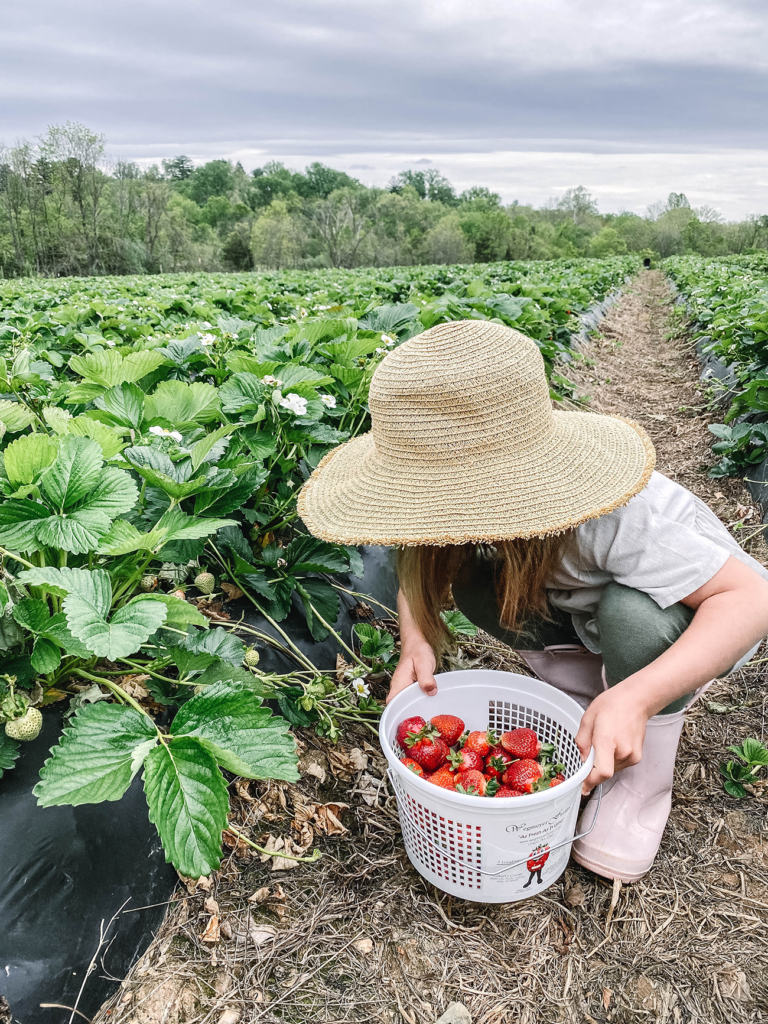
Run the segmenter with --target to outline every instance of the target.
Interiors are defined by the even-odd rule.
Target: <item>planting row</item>
[[[768,259],[762,254],[709,259],[696,256],[677,256],[664,261],[663,268],[676,286],[684,300],[692,323],[698,350],[703,356],[712,355],[729,369],[727,388],[722,396],[728,404],[723,424],[711,424],[710,429],[718,439],[712,448],[722,458],[709,472],[714,477],[733,475],[762,462],[768,455],[768,310]]]

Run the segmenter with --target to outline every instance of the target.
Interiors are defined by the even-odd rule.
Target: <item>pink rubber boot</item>
[[[552,645],[542,650],[520,650],[516,651],[538,678],[572,697],[585,710],[595,697],[606,688],[602,674],[602,657],[578,645]]]
[[[603,784],[602,801],[595,826],[589,835],[573,844],[572,854],[577,863],[603,877],[630,882],[636,881],[648,872],[654,862],[670,812],[675,759],[687,708],[679,712],[654,716],[648,720],[641,762],[618,772]],[[597,793],[593,792],[583,811],[577,827],[577,833],[591,823],[597,807]],[[709,683],[695,692],[694,701],[709,687]]]

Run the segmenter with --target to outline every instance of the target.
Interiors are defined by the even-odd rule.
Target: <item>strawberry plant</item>
[[[736,757],[720,764],[720,771],[725,791],[731,796],[742,799],[748,795],[744,785],[752,785],[765,781],[761,777],[761,772],[768,764],[768,749],[761,741],[748,736],[740,745],[730,745],[728,751]]]

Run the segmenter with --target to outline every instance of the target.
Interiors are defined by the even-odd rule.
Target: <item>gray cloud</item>
[[[39,134],[51,123],[77,119],[107,134],[111,152],[122,158],[154,158],[184,151],[199,159],[249,150],[254,160],[303,154],[329,160],[358,153],[372,169],[371,152],[402,154],[403,162],[435,161],[435,154],[489,153],[506,150],[599,153],[762,149],[768,123],[768,10],[760,0],[438,0],[224,0],[138,0],[118,6],[90,0],[18,0],[5,6],[0,46],[0,131],[6,142]]]

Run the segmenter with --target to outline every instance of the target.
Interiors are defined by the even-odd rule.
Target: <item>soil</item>
[[[209,879],[181,886],[158,937],[93,1024],[251,1024],[256,1022],[433,1024],[453,1002],[463,1004],[470,1016],[453,1011],[452,1019],[484,1024],[565,1024],[654,1021],[676,1024],[739,1024],[766,1020],[768,1009],[768,838],[765,797],[757,790],[742,802],[724,794],[717,769],[729,744],[765,734],[765,667],[758,663],[716,684],[689,715],[679,755],[673,810],[655,866],[641,882],[619,887],[571,864],[562,878],[542,895],[511,905],[479,905],[452,899],[423,881],[405,857],[393,797],[386,792],[384,762],[373,737],[350,733],[334,749],[311,733],[301,733],[303,778],[296,786],[237,782],[232,785],[234,818],[258,844],[281,836],[295,851],[310,842],[324,853],[318,864],[293,867],[252,856],[243,843],[232,846],[221,870]],[[619,413],[643,424],[657,447],[658,469],[700,495],[758,558],[765,559],[758,514],[740,480],[709,480],[705,469],[713,463],[707,424],[722,417],[699,384],[699,369],[682,319],[661,273],[647,272],[633,282],[568,374],[593,410]],[[488,664],[520,670],[511,651],[484,636],[456,653],[458,664]]]

